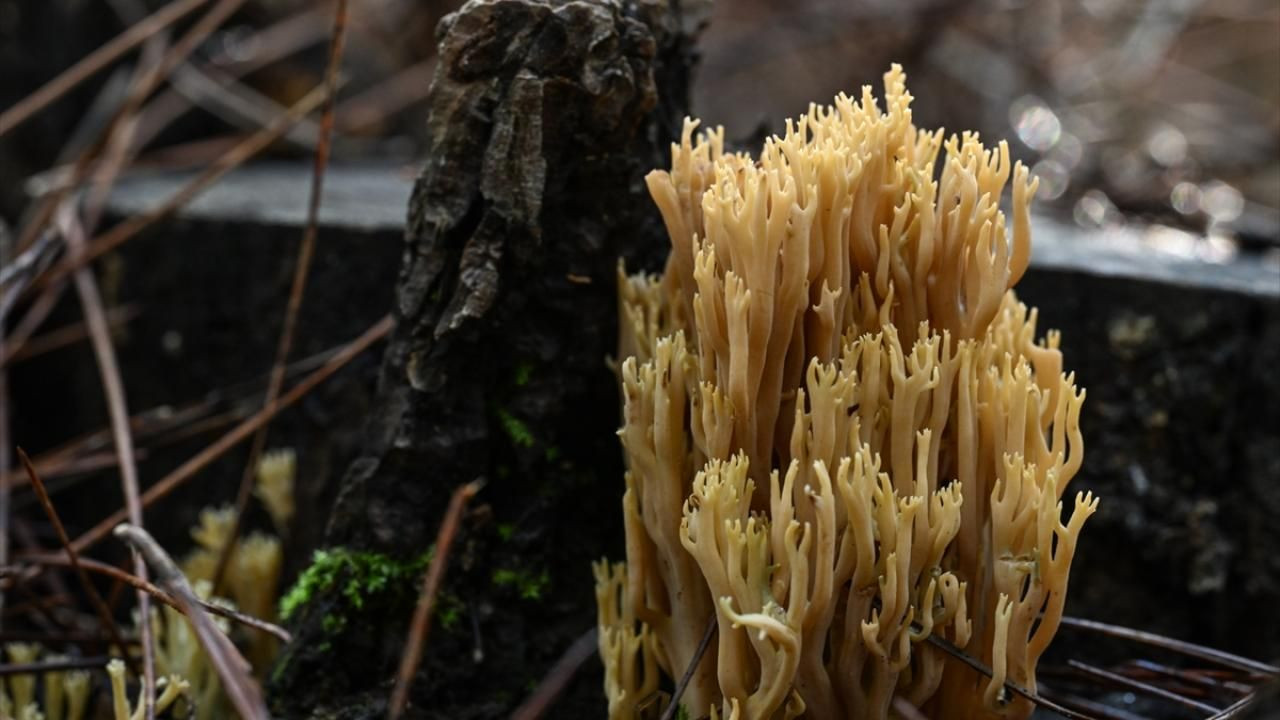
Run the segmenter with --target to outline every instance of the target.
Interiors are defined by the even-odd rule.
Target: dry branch
[[[145,591],[159,601],[181,612],[176,600],[167,592],[150,582],[141,580],[134,575],[112,565],[80,556],[80,565],[87,571],[106,576],[123,584]],[[275,624],[214,603],[201,600],[201,605],[206,611],[259,631],[272,635],[286,643],[291,641],[292,637],[288,631]],[[69,567],[69,562],[65,557],[39,553],[27,553],[17,556],[16,561],[36,566],[22,572],[17,578],[23,581],[27,580],[42,567]],[[6,577],[14,577],[11,573]]]
[[[70,544],[70,540],[55,508],[47,493],[40,477],[27,454],[19,447],[17,453],[26,470],[28,477],[39,500],[64,549],[68,561],[75,573],[108,635],[124,657],[130,657],[125,643],[110,610],[97,589],[90,580],[75,551]]]
[[[320,131],[315,153],[311,189],[308,202],[307,220],[295,264],[295,269],[274,361],[271,370],[264,405],[269,407],[278,397],[283,383],[286,365],[290,354],[315,247],[325,171],[327,167],[334,124],[334,108],[347,22],[347,0],[338,0],[336,4],[325,82],[325,94]],[[254,434],[236,498],[232,528],[217,560],[212,581],[215,593],[219,587],[242,525],[243,516],[251,496],[259,461],[265,445],[268,426],[265,422]]]
[[[125,391],[112,341],[104,307],[91,269],[82,267],[75,271],[73,278],[80,300],[104,391],[126,508],[130,521],[140,529],[143,523],[136,460]],[[140,631],[143,653],[143,703],[148,720],[154,713],[155,661],[152,628],[149,622],[142,622]],[[57,222],[72,258],[84,252],[85,240],[82,227],[68,205],[63,205],[57,216]],[[146,593],[138,590],[137,599],[140,618],[150,618],[150,599]],[[146,566],[141,557],[135,554],[133,558],[135,574],[141,579],[147,580]],[[75,552],[64,538],[62,543],[68,552]]]
[[[338,370],[388,333],[394,324],[388,315],[374,325],[332,357],[320,368],[306,377],[277,400],[240,424],[150,487],[142,494],[141,501],[144,508],[161,499],[230,449],[249,437],[259,427],[281,411],[291,406]],[[73,541],[73,547],[82,552],[106,537],[116,525],[127,518],[125,511],[117,511]]]
[[[80,83],[110,64],[138,45],[207,2],[209,0],[178,0],[162,7],[141,22],[137,23],[48,82],[39,89],[0,115],[0,135],[4,134],[53,102]]]
[[[173,561],[144,529],[128,524],[121,524],[115,528],[114,534],[140,553],[156,571],[158,581],[170,590],[179,610],[187,616],[207,656],[217,672],[227,694],[240,716],[248,720],[270,720],[270,716],[249,664],[226,636],[219,630],[179,569]]]
[[[394,720],[400,717],[407,706],[409,689],[419,666],[430,628],[431,613],[448,565],[450,550],[457,534],[462,515],[468,502],[485,485],[482,478],[458,487],[454,492],[437,536],[434,554],[423,580],[423,588],[414,612],[407,642],[403,652],[390,702],[389,717]]]

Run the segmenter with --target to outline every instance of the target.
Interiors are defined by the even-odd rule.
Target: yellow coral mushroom
[[[81,670],[60,671],[56,670],[43,673],[43,708],[35,700],[36,675],[17,673],[8,677],[8,688],[13,694],[13,700],[4,688],[0,686],[0,719],[33,720],[81,720],[85,715],[89,693],[89,672]],[[43,651],[42,646],[32,643],[7,643],[5,650],[11,662],[25,664],[38,662]],[[45,655],[43,660],[54,662],[68,658],[58,655]]]
[[[671,237],[672,253],[662,277],[620,277],[620,376],[624,400],[626,564],[596,566],[600,634],[611,718],[628,718],[658,686],[651,666],[674,679],[691,667],[706,619],[715,614],[718,647],[701,658],[681,699],[693,718],[887,717],[895,695],[937,717],[979,718],[995,712],[1025,718],[1031,707],[1002,697],[1004,678],[1034,689],[1036,663],[1058,627],[1077,535],[1097,501],[1078,495],[1071,519],[1062,523],[1060,496],[1081,465],[1080,409],[1085,395],[1063,369],[1057,334],[1036,340],[1036,313],[1018,302],[1012,290],[1030,258],[1029,205],[1037,184],[1003,145],[989,151],[971,133],[949,138],[914,127],[903,73],[896,65],[886,76],[883,109],[870,90],[809,111],[766,142],[758,159],[724,152],[721,129],[695,136],[696,123],[687,121],[669,171],[654,171],[646,180]],[[921,642],[933,634],[967,649],[998,671],[989,683]],[[998,206],[1012,184],[1011,221]]]
[[[8,676],[9,690],[11,694],[13,707],[17,708],[20,713],[29,705],[33,704],[35,697],[35,687],[36,679],[34,675],[21,673]],[[15,642],[5,644],[5,651],[10,662],[14,664],[30,664],[36,662],[40,653],[40,646],[32,643],[19,643]]]
[[[80,720],[84,718],[88,703],[90,686],[90,677],[87,671],[77,670],[64,673],[62,682],[65,701],[63,717],[67,720]],[[53,710],[49,708],[50,720],[59,720],[52,714]]]
[[[289,523],[294,513],[294,489],[296,474],[296,454],[292,448],[271,450],[262,456],[257,468],[257,482],[254,489],[254,494],[263,504],[270,515],[278,533],[285,535],[288,531]]]
[[[141,720],[144,716],[144,704],[140,697],[131,713],[125,686],[125,665],[120,659],[114,659],[108,663],[107,669],[111,684],[113,716],[114,720]],[[188,682],[175,675],[170,675],[160,679],[157,684],[161,690],[160,696],[155,699],[154,705],[156,714],[164,712],[189,690]]]
[[[223,587],[236,607],[252,616],[266,620],[274,620],[284,553],[279,538],[256,532],[236,540],[231,548]],[[211,583],[222,548],[230,541],[230,534],[234,524],[234,509],[228,505],[219,509],[207,508],[200,513],[200,523],[191,533],[198,546],[184,559],[182,570],[195,587]],[[265,634],[255,633],[250,638],[247,656],[254,668],[261,672],[268,667],[276,652],[276,639]],[[175,615],[175,621],[167,624],[175,628],[171,636],[184,638],[181,644],[192,647],[191,652],[200,652],[189,629],[185,627],[186,620]],[[203,695],[205,686],[193,675],[185,673]]]

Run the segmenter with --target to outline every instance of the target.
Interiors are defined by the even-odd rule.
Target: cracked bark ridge
[[[619,417],[617,386],[604,361],[616,346],[615,267],[620,255],[633,267],[657,267],[667,248],[662,224],[644,189],[642,174],[664,163],[686,109],[693,32],[701,21],[685,7],[648,0],[593,1],[503,0],[470,3],[441,21],[439,61],[429,104],[427,161],[413,192],[395,309],[398,325],[389,343],[364,455],[349,468],[325,533],[328,546],[386,554],[396,562],[421,556],[430,545],[452,489],[479,476],[487,479],[456,546],[409,712],[415,717],[491,717],[508,714],[556,657],[595,620],[589,561],[606,554],[621,556],[621,464],[614,433]],[[414,601],[417,577],[402,588],[371,588],[356,602],[343,575],[311,598],[291,623],[296,638],[273,672],[271,688],[277,712],[289,716],[382,717]],[[598,669],[579,678],[556,710],[565,716],[599,716],[602,706]]]

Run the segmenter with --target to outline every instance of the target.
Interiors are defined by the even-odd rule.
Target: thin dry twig
[[[0,367],[7,366],[11,358],[22,351],[23,347],[48,316],[61,298],[67,284],[64,279],[45,289],[35,300],[5,340],[4,352],[0,354]]]
[[[107,406],[114,446],[119,458],[118,467],[129,520],[136,526],[142,528],[142,507],[140,502],[136,460],[125,392],[102,301],[91,269],[80,267],[73,276],[98,367]],[[140,630],[143,653],[143,703],[148,719],[154,714],[155,660],[151,623],[143,621]],[[72,258],[83,252],[85,243],[83,232],[69,205],[64,205],[58,214],[57,221]],[[140,590],[136,595],[140,617],[150,618],[150,597]],[[143,580],[147,579],[146,564],[135,552],[133,559],[135,574]],[[63,545],[72,552],[69,543]]]
[[[220,72],[209,76],[216,82],[236,79],[301,50],[324,37],[328,24],[323,21],[317,8],[307,8],[268,27],[256,31],[238,44],[256,48],[249,58],[232,57],[225,49],[214,55],[208,62],[197,66],[204,73],[216,69]],[[174,87],[161,92],[143,108],[138,132],[134,142],[144,147],[166,127],[192,107],[192,100]]]
[[[114,466],[116,459],[114,452],[106,453],[101,450],[110,443],[110,431],[109,427],[76,438],[33,458],[33,463],[48,487],[48,480],[70,474]],[[175,427],[180,435],[190,428],[206,421],[214,404],[206,400],[176,409],[164,406],[139,413],[129,419],[135,438],[151,438]],[[4,472],[12,490],[24,487],[30,482],[16,468]],[[139,459],[145,457],[145,449],[137,449]],[[163,445],[164,441],[157,441],[153,447]]]
[[[391,77],[351,98],[338,108],[337,123],[346,133],[367,130],[392,115],[423,100],[427,97],[435,70],[436,60],[434,56],[398,71]]]
[[[0,471],[6,470],[10,467],[9,449],[10,445],[8,373],[4,366],[0,364]],[[9,531],[11,508],[11,498],[8,477],[0,477],[0,565],[7,564],[10,550],[9,543]],[[12,239],[9,233],[7,225],[0,223],[0,266],[4,266],[9,259]],[[4,354],[7,345],[4,330],[7,325],[8,306],[4,299],[0,299],[0,357]],[[6,598],[0,591],[0,624],[3,620],[3,611]]]
[[[25,451],[18,447],[17,453],[21,462],[25,468],[30,482],[66,554],[67,559],[81,584],[110,639],[118,648],[123,657],[130,658],[126,644],[110,610],[80,563],[78,555],[70,545],[70,539],[37,471]]]
[[[74,344],[88,338],[87,324],[81,322],[74,322],[33,337],[17,353],[0,352],[0,367],[10,362],[18,363]],[[107,320],[110,328],[115,331],[137,317],[141,311],[136,305],[125,305],[107,309]]]
[[[80,556],[79,561],[84,570],[109,577],[121,583],[146,592],[160,602],[182,612],[173,596],[151,582],[142,580],[116,566]],[[292,636],[288,631],[275,624],[214,603],[201,600],[200,604],[207,611],[248,627],[272,635],[285,643],[291,642]],[[69,567],[69,562],[64,556],[56,556],[43,553],[23,553],[16,557],[16,561],[40,567],[31,568],[38,572],[41,567]],[[30,579],[21,574],[18,578],[24,581]]]
[[[56,594],[52,595],[38,596],[24,584],[10,586],[24,596],[26,602],[7,608],[6,613],[12,615],[24,615],[32,611],[36,612],[35,622],[50,632],[59,632],[66,629],[65,623],[50,612],[51,607],[70,605],[73,600],[67,595]]]
[[[27,283],[47,266],[58,250],[57,235],[51,232],[43,234],[11,261],[12,249],[7,228],[0,230],[0,241],[5,246],[0,253],[0,317],[7,317],[13,305],[25,290]],[[9,353],[5,352],[0,355],[7,358]]]
[[[1157,647],[1240,670],[1275,677],[1280,675],[1280,669],[1275,666],[1219,650],[1148,632],[1086,619],[1064,616],[1061,621],[1061,626],[1101,633]]]
[[[19,642],[29,643],[34,642],[44,643],[50,645],[68,644],[81,646],[100,647],[109,643],[100,633],[71,631],[56,633],[48,633],[41,631],[6,631],[0,633],[0,643]],[[137,643],[136,638],[126,638],[125,642],[132,645]]]
[[[270,123],[273,118],[287,109],[270,97],[214,68],[206,66],[198,69],[190,66],[176,68],[170,84],[192,102],[234,128],[246,131],[253,131]],[[306,150],[314,150],[320,130],[310,121],[304,118],[283,136],[285,140]]]
[[[19,244],[25,246],[67,200],[70,192],[92,172],[93,180],[86,205],[86,224],[90,232],[95,229],[101,207],[122,168],[136,152],[132,142],[138,123],[138,109],[159,85],[219,26],[242,4],[245,0],[219,0],[211,10],[200,18],[174,45],[166,50],[164,42],[154,43],[158,36],[149,37],[145,54],[126,96],[108,123],[99,142],[82,152],[75,162],[70,174],[71,182],[43,198],[22,231]],[[94,156],[101,149],[105,157],[94,170]],[[151,713],[149,705],[146,720],[150,720]]]
[[[1039,694],[1030,691],[1015,683],[1005,680],[1004,685],[1005,689],[1028,700],[1037,706],[1051,710],[1071,720],[1095,720],[1090,716],[1064,706]],[[927,642],[970,667],[986,677],[991,678],[993,674],[991,669],[979,660],[973,657],[943,638],[935,634],[929,634],[926,638]]]
[[[14,516],[12,526],[14,538],[24,551],[35,551],[40,549],[40,544],[30,523],[20,516]],[[72,597],[69,588],[58,574],[49,574],[46,578],[45,583],[53,596],[62,597]],[[99,640],[103,639],[99,633]]]
[[[163,81],[184,65],[189,55],[246,0],[219,0],[171,47],[166,49],[164,40],[148,46],[135,80],[106,130],[105,147],[96,169],[90,174],[91,182],[85,203],[84,222],[88,233],[95,230],[108,197],[119,175],[140,149],[134,142],[139,122],[139,111],[146,100]],[[86,162],[85,173],[90,168]]]
[[[1179,704],[1212,715],[1216,714],[1220,711],[1217,707],[1188,698],[1163,688],[1099,668],[1070,658],[1067,662],[1068,666],[1092,678],[1110,683],[1114,685]]]
[[[247,720],[271,720],[257,681],[253,677],[251,667],[231,641],[217,627],[190,586],[185,576],[174,562],[145,530],[130,524],[122,524],[116,527],[113,534],[124,541],[145,557],[147,562],[156,570],[158,581],[170,590],[180,609],[186,615],[210,662],[214,667],[231,702],[241,717]]]
[[[1251,692],[1251,688],[1238,688],[1206,673],[1194,670],[1187,670],[1171,667],[1150,660],[1139,659],[1129,661],[1116,670],[1127,677],[1164,680],[1183,691],[1198,692],[1203,696],[1208,693],[1215,693],[1223,691],[1240,692],[1246,693]]]
[[[668,705],[661,716],[661,720],[674,720],[679,707],[679,701],[688,685],[708,648],[712,638],[716,633],[717,627],[716,616],[713,612],[708,621],[707,627],[697,649],[686,670],[674,690]]]
[[[1149,718],[1124,710],[1112,707],[1097,701],[1070,694],[1060,698],[1064,704],[1080,711],[1089,713],[1100,720],[1150,720]]]
[[[545,715],[547,711],[568,685],[584,662],[594,654],[597,647],[598,629],[593,627],[581,635],[562,655],[533,692],[511,715],[511,720],[537,720]]]
[[[434,555],[424,577],[423,586],[411,624],[407,643],[403,652],[389,706],[389,717],[394,720],[402,715],[407,705],[409,690],[420,663],[430,628],[431,613],[447,567],[451,547],[457,534],[463,512],[468,502],[484,485],[484,479],[478,479],[460,486],[454,491],[437,535]]]
[[[215,30],[220,27],[246,0],[218,0],[216,4],[206,13],[175,43],[158,63],[152,67],[144,82],[140,83],[126,100],[124,107],[119,116],[135,116],[140,106],[173,71],[185,62],[192,52]]]
[[[48,660],[32,663],[0,664],[0,677],[29,674],[41,674],[58,671],[85,669],[96,669],[104,667],[111,658],[104,656],[96,657],[74,658],[65,658],[53,660]]]
[[[292,106],[269,126],[262,129],[237,145],[159,205],[119,223],[91,241],[85,252],[76,257],[67,257],[55,265],[32,285],[39,290],[56,284],[84,265],[129,240],[142,231],[185,205],[225,175],[267,147],[302,117],[316,108],[324,98],[324,86],[318,86]]]
[[[139,412],[129,419],[136,440],[148,440],[148,448],[157,448],[240,421],[259,409],[252,397],[260,396],[260,388],[265,385],[265,373],[263,378],[245,381],[206,392],[200,400],[180,406],[161,405]],[[49,488],[51,479],[113,466],[115,462],[114,452],[108,457],[99,451],[110,445],[110,428],[106,427],[78,436],[33,458],[33,462]],[[314,354],[289,364],[286,377],[295,377],[320,367],[345,346],[340,345]],[[0,469],[12,490],[23,488],[29,483],[20,468]],[[139,459],[145,458],[145,448],[137,450]]]
[[[0,137],[43,109],[80,83],[106,67],[137,46],[176,21],[208,2],[208,0],[178,0],[162,7],[139,23],[133,25],[99,48],[85,57],[16,104],[0,114]]]
[[[51,472],[41,470],[41,474],[46,480],[46,490],[51,496],[63,490],[68,486],[77,482],[81,479],[73,476],[87,477],[90,473],[118,468],[118,456],[113,450],[59,461],[51,465]],[[28,495],[14,500],[13,507],[14,511],[20,511],[31,505],[33,501],[39,502]],[[149,454],[145,449],[138,449],[134,455],[139,461],[146,460]],[[20,487],[27,487],[31,482],[23,477],[21,485],[11,485],[11,490]],[[39,471],[41,466],[38,461],[35,465]],[[7,474],[6,477],[14,477]]]
[[[160,33],[150,38],[143,47],[141,55],[128,84],[124,98],[112,114],[103,131],[100,159],[92,172],[88,163],[84,164],[84,174],[89,180],[80,215],[85,234],[92,234],[96,229],[106,202],[119,176],[133,159],[133,154],[130,150],[138,124],[138,109],[145,98],[160,82],[158,71],[164,59],[172,54],[167,33]],[[70,189],[64,189],[48,197],[60,197],[56,204],[69,203],[67,194]],[[123,0],[112,3],[118,12],[125,6],[134,11],[141,9]],[[121,18],[127,22],[133,13],[126,12]]]
[[[292,348],[298,318],[314,253],[325,171],[327,167],[334,124],[334,109],[338,75],[345,41],[347,17],[347,0],[337,0],[334,11],[334,17],[325,82],[325,95],[318,143],[316,147],[306,223],[296,262],[284,319],[263,405],[268,406],[277,399],[282,388],[287,361]],[[231,530],[227,542],[220,550],[212,581],[215,594],[221,583],[255,484],[257,465],[265,446],[268,424],[264,423],[254,434],[236,497]]]
[[[100,140],[79,154],[68,174],[69,181],[41,199],[21,230],[19,245],[23,247],[32,242],[62,205],[67,202],[71,191],[92,173],[93,180],[86,205],[86,224],[90,233],[95,229],[103,205],[119,173],[138,150],[133,141],[138,125],[137,111],[145,100],[173,70],[184,62],[191,52],[241,4],[244,0],[220,0],[211,10],[199,19],[175,45],[166,51],[163,41],[155,42],[160,35],[153,33],[148,39],[145,55],[125,97],[106,125]],[[43,292],[18,325],[21,333],[14,343],[14,352],[31,335],[52,309],[63,290],[63,280],[77,267],[68,267],[51,283],[47,274],[37,287]],[[80,266],[97,256],[92,249],[80,259]],[[94,158],[100,149],[105,155],[95,168]],[[147,720],[152,716],[148,705]]]
[[[166,496],[209,464],[246,439],[261,426],[280,412],[290,407],[373,344],[387,335],[393,326],[393,319],[387,315],[330,358],[318,369],[306,377],[272,403],[241,423],[150,487],[141,496],[142,507],[147,507]],[[73,541],[73,546],[80,552],[104,539],[116,525],[128,517],[123,511],[117,511]]]
[[[1255,700],[1252,695],[1241,699],[1207,719],[1208,720],[1228,720],[1239,716],[1251,707]]]

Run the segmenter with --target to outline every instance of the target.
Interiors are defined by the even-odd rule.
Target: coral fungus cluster
[[[717,634],[679,701],[692,717],[777,718],[887,717],[896,696],[936,717],[1028,716],[1031,706],[1002,692],[1006,680],[1034,689],[1036,665],[1059,624],[1077,535],[1097,501],[1082,495],[1064,524],[1060,497],[1082,463],[1079,413],[1084,395],[1064,371],[1056,333],[1036,340],[1036,312],[1019,303],[1011,289],[1027,268],[1030,251],[1028,207],[1037,185],[1021,165],[1011,165],[1007,146],[986,150],[974,134],[949,137],[915,128],[900,67],[885,76],[884,108],[865,88],[860,101],[843,96],[788,123],[784,135],[767,140],[758,159],[724,151],[722,130],[698,134],[690,120],[666,170],[646,178],[671,238],[672,250],[664,275],[620,277],[620,372],[624,401],[626,563],[596,566],[600,635],[611,718],[633,718],[642,706],[665,703],[663,677],[679,678],[693,662],[704,630],[714,616]],[[991,665],[997,677],[988,681],[923,641],[934,634]],[[1011,179],[1012,223],[998,206]]]

